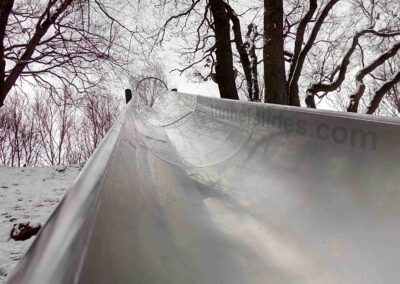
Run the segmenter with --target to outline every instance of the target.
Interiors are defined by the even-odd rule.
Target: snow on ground
[[[75,179],[80,171],[80,167],[71,166],[69,167],[29,168],[0,168],[0,284],[4,282],[7,276],[13,269],[32,243],[35,237],[33,237],[26,241],[18,241],[10,240],[9,236],[14,224],[24,223],[39,224],[43,226],[50,215],[54,210],[63,197],[69,187]]]

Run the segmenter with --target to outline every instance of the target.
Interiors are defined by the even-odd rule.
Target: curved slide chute
[[[133,99],[94,154],[7,283],[35,283],[46,284],[69,283],[158,283],[169,284],[192,283],[212,284],[221,283],[399,283],[400,235],[400,122],[395,119],[224,100],[171,92],[161,96],[152,108],[143,107]]]

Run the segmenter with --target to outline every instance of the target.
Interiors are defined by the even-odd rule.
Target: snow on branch
[[[248,31],[246,35],[246,45],[248,53],[250,57],[251,79],[251,85],[250,100],[255,101],[260,101],[259,87],[258,80],[258,71],[257,67],[258,63],[258,59],[256,53],[256,47],[255,43],[256,39],[259,35],[256,24],[251,23],[253,24],[248,25]]]

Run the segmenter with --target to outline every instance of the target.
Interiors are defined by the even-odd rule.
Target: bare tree
[[[3,166],[14,166],[18,167],[25,166],[36,166],[39,160],[39,154],[41,150],[41,141],[33,117],[33,112],[28,100],[22,96],[15,95],[10,98],[10,102],[7,108],[3,109],[0,115],[0,164]]]
[[[47,95],[40,92],[36,93],[33,98],[29,99],[22,95],[13,94],[9,98],[8,104],[3,107],[0,113],[0,166],[14,166],[18,167],[25,166],[72,164],[82,164],[88,159],[111,127],[120,111],[121,101],[99,88],[79,97],[74,93],[73,89],[66,89],[60,94]]]
[[[233,58],[237,57],[242,67],[242,75],[247,85],[247,96],[253,101],[252,88],[254,84],[255,72],[250,77],[249,66],[249,57],[254,67],[263,61],[265,98],[260,100],[267,102],[300,106],[303,97],[307,106],[316,108],[324,99],[331,100],[333,93],[347,105],[346,111],[374,113],[386,95],[399,82],[397,70],[393,70],[391,76],[376,89],[371,104],[362,109],[357,108],[363,95],[366,82],[362,79],[368,76],[368,84],[375,85],[371,79],[375,70],[398,53],[399,28],[400,24],[398,15],[400,10],[398,3],[391,1],[378,2],[373,0],[364,1],[358,0],[345,1],[333,0],[320,1],[312,0],[264,0],[264,16],[263,37],[253,40],[253,56],[249,49],[244,49],[240,24],[242,19],[251,19],[248,14],[254,12],[252,27],[256,26],[256,22],[260,20],[257,14],[261,10],[250,8],[238,16],[234,11],[232,5],[241,6],[240,0],[225,5],[225,10],[232,24],[233,39],[230,43],[236,46],[237,53],[232,49]],[[212,69],[217,62],[214,52],[216,45],[215,16],[211,17],[207,10],[212,2],[208,2],[203,6],[196,0],[192,5],[183,12],[170,17],[167,23],[185,24],[179,33],[184,36],[185,29],[191,36],[185,37],[190,47],[194,41],[196,48],[183,49],[182,55],[201,53],[199,57],[193,56],[182,72],[194,68],[199,78],[206,79],[211,75],[203,75],[202,69]],[[263,49],[263,59],[254,61],[254,55],[259,49]],[[196,27],[195,33],[186,27],[188,22]],[[161,29],[164,39],[166,28],[165,24]],[[357,86],[356,92],[351,91],[355,82]],[[257,45],[260,40],[264,41],[261,47]],[[223,72],[215,72],[224,76],[228,78]],[[347,98],[342,95],[352,93]],[[237,86],[242,87],[242,81]]]
[[[323,99],[332,92],[339,90],[344,93],[344,90],[349,89],[349,83],[346,83],[346,79],[356,83],[356,90],[349,95],[349,101],[346,109],[350,112],[355,112],[364,111],[359,109],[360,100],[363,96],[366,87],[364,79],[367,76],[373,77],[374,70],[381,66],[389,59],[396,55],[400,49],[396,38],[400,35],[398,27],[399,19],[393,14],[394,10],[389,13],[388,8],[374,1],[354,1],[351,8],[358,12],[353,20],[353,26],[361,26],[360,30],[355,32],[354,35],[345,31],[342,38],[346,38],[345,34],[347,33],[350,44],[346,46],[346,41],[342,40],[342,42],[327,41],[325,50],[320,50],[318,56],[320,75],[318,79],[315,78],[316,83],[310,85],[307,89],[306,103],[308,107],[317,108],[315,98]],[[395,84],[399,82],[393,69],[392,78],[383,84],[374,96],[373,102],[369,108],[365,112],[371,114],[375,112],[383,97]],[[342,45],[343,54],[341,60],[334,60],[340,63],[338,64],[329,59],[335,51],[339,50]],[[350,64],[358,60],[361,64]],[[340,95],[338,99],[347,100]],[[371,61],[366,58],[375,58]],[[362,29],[362,25],[368,26]],[[380,18],[385,20],[380,22]],[[369,61],[368,65],[364,61]],[[322,96],[317,94],[322,92]]]
[[[52,0],[48,1],[12,0],[3,0],[0,5],[0,107],[4,104],[5,99],[14,86],[21,88],[23,84],[28,85],[40,86],[54,92],[58,89],[62,90],[65,86],[74,87],[76,92],[83,92],[104,80],[105,74],[115,72],[119,70],[128,73],[132,71],[130,67],[132,50],[132,41],[138,44],[137,32],[128,27],[115,16],[111,6],[99,0]]]
[[[66,147],[65,145],[69,138],[75,119],[75,110],[72,106],[71,94],[66,88],[61,98],[37,96],[34,103],[35,116],[37,128],[43,147],[41,153],[41,158],[49,165],[59,165],[65,163],[64,156],[65,158]]]
[[[94,151],[112,126],[120,111],[121,101],[116,100],[111,94],[99,91],[97,92],[92,92],[83,98],[81,109],[83,115],[79,124],[79,128],[78,132],[77,143],[78,149],[75,150],[82,155],[81,160],[86,161]]]

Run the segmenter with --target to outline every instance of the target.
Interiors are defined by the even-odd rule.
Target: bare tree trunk
[[[1,0],[0,5],[0,107],[3,106],[3,101],[4,101],[3,97],[5,97],[3,85],[5,81],[5,72],[6,64],[4,50],[4,43],[6,32],[6,28],[8,21],[9,16],[11,12],[14,2],[14,0]]]
[[[247,54],[246,46],[243,42],[241,30],[240,20],[235,12],[229,4],[225,3],[227,13],[233,24],[232,28],[234,33],[234,41],[236,45],[236,48],[239,54],[241,62],[247,85],[247,89],[249,97],[253,102],[252,96],[252,92],[253,86],[252,88],[251,71],[251,65],[248,53]]]
[[[265,11],[264,16],[264,68],[265,94],[266,102],[278,104],[288,104],[286,72],[285,72],[284,49],[283,24],[283,0],[264,0],[264,7]]]
[[[234,75],[233,62],[232,49],[231,45],[229,17],[225,8],[225,4],[223,0],[209,0],[210,8],[214,19],[216,42],[216,58],[217,56],[216,71],[217,81],[221,97],[224,98],[237,100],[239,99],[236,87]]]
[[[250,95],[250,100],[253,101],[261,101],[260,98],[260,93],[258,79],[258,68],[257,70],[258,63],[258,59],[256,53],[256,48],[255,43],[256,39],[259,34],[257,30],[257,26],[253,23],[248,26],[248,31],[246,35],[246,41],[248,52],[250,57],[251,79],[251,87],[252,87]]]

